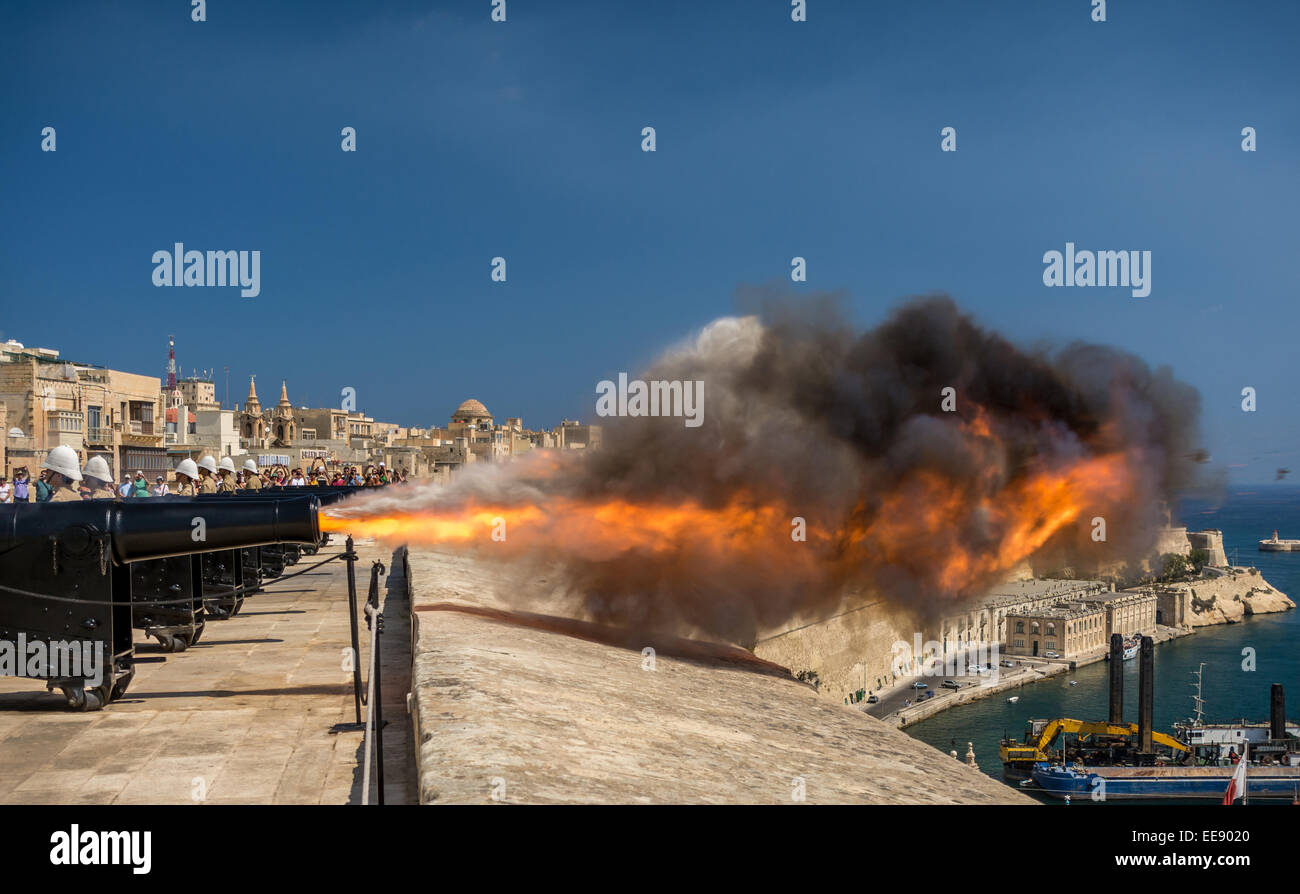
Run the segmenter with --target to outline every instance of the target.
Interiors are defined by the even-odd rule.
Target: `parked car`
[[[961,684],[955,681],[951,680],[945,680],[941,683],[942,687],[954,690],[958,690],[961,688]]]
[[[1056,659],[1060,657],[1056,651],[1049,650],[1044,653],[1044,657],[1051,659]]]
[[[918,703],[934,697],[935,694],[932,690],[924,692],[920,695],[918,699]]]
[[[928,684],[924,682],[920,681],[915,681],[911,686],[911,688],[916,689],[928,689]]]
[[[876,694],[872,694],[867,697],[866,701],[870,704],[874,704],[879,703],[879,698]]]
[[[1001,661],[1001,667],[1011,668],[1015,666],[1014,662],[1008,659]]]

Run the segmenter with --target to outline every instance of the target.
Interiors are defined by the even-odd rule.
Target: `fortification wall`
[[[1207,530],[1198,532],[1189,532],[1187,536],[1191,548],[1203,550],[1209,555],[1207,564],[1216,567],[1227,567],[1228,565],[1222,532],[1215,530]]]
[[[911,644],[914,639],[913,625],[892,616],[882,602],[863,606],[827,620],[809,624],[761,638],[754,648],[754,655],[786,667],[794,674],[815,684],[822,695],[839,702],[857,690],[877,691],[891,684],[895,678],[892,669],[895,642],[902,641]]]
[[[463,557],[413,549],[409,556],[412,591],[412,711],[421,803],[871,803],[1035,803],[1021,793],[855,709],[829,701],[781,668],[736,647],[615,631],[556,615],[522,612],[493,598],[501,569]]]

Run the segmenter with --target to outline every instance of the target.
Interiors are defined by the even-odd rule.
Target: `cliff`
[[[1249,615],[1284,611],[1296,608],[1293,601],[1270,584],[1254,569],[1233,569],[1227,573],[1172,585],[1187,594],[1190,610],[1186,615],[1187,626],[1196,627],[1239,622]]]

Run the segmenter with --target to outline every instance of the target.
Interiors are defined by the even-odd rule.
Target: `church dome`
[[[491,415],[483,403],[475,399],[470,399],[465,401],[458,407],[453,415],[453,420],[457,420],[479,418],[491,418]]]

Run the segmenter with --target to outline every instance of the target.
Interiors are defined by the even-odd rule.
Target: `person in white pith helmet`
[[[198,491],[199,472],[194,460],[187,458],[179,463],[176,470],[177,484],[176,494],[186,496],[194,496]]]
[[[120,495],[113,485],[113,476],[104,457],[99,455],[91,457],[82,471],[83,479],[83,498],[95,500],[100,499],[120,499]]]
[[[219,462],[217,475],[219,480],[218,487],[218,491],[222,493],[232,493],[236,490],[235,479],[235,466],[231,457],[225,456]]]
[[[257,464],[250,458],[243,463],[243,469],[245,473],[243,485],[244,489],[253,490],[259,490],[263,487],[263,482],[258,472]]]
[[[46,483],[52,492],[47,502],[80,502],[82,498],[74,485],[82,480],[77,453],[68,445],[59,445],[51,449],[40,468],[47,470]]]
[[[216,476],[218,469],[215,458],[210,455],[204,455],[197,463],[199,474],[198,493],[216,493],[218,489]]]

